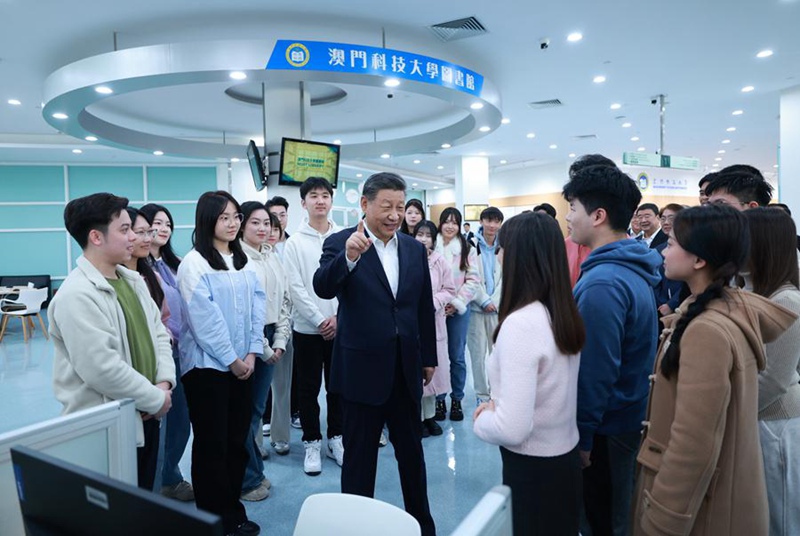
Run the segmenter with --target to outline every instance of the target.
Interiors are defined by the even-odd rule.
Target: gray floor
[[[444,421],[445,435],[423,439],[427,468],[430,504],[439,534],[448,535],[486,492],[501,481],[501,465],[498,449],[479,440],[471,430],[471,415],[475,405],[470,374],[464,408],[467,417],[461,422]],[[53,398],[51,385],[53,349],[37,328],[29,342],[24,344],[20,322],[13,318],[0,347],[0,433],[57,416],[61,405]],[[262,526],[262,533],[276,536],[291,535],[303,500],[313,493],[340,491],[340,469],[333,460],[323,457],[323,473],[315,478],[303,474],[303,451],[300,430],[292,429],[291,452],[285,456],[272,455],[265,463],[265,473],[273,484],[272,495],[264,501],[246,504],[249,517]],[[376,498],[401,507],[403,503],[392,444],[380,450]],[[186,477],[190,476],[190,446],[180,464]]]

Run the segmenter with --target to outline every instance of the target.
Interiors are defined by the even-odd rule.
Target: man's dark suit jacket
[[[386,402],[391,394],[398,354],[409,392],[419,405],[422,394],[422,368],[437,366],[434,308],[426,248],[413,238],[398,231],[399,280],[396,300],[392,294],[385,272],[373,245],[361,257],[352,271],[348,270],[345,244],[350,235],[357,230],[353,227],[334,234],[325,241],[319,269],[315,273],[313,287],[318,296],[324,299],[338,298],[337,327],[331,369],[331,391],[342,396],[349,401],[370,405],[380,405]]]
[[[659,229],[656,233],[654,237],[649,246],[651,249],[655,249],[662,244],[664,244],[667,242],[669,237],[664,233],[662,229]]]

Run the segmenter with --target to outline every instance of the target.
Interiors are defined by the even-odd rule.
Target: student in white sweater
[[[501,250],[503,286],[494,349],[486,363],[493,399],[479,405],[474,414],[474,432],[484,441],[499,445],[503,463],[503,483],[511,488],[514,534],[578,535],[581,497],[581,475],[576,418],[579,353],[585,341],[584,327],[572,294],[563,236],[555,220],[540,213],[524,213],[508,220],[501,229],[498,239]]]

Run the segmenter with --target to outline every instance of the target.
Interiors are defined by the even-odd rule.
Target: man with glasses
[[[654,249],[668,240],[667,236],[661,229],[659,222],[659,210],[658,206],[652,203],[645,203],[640,206],[636,213],[639,219],[639,224],[643,233],[640,239],[652,249]]]

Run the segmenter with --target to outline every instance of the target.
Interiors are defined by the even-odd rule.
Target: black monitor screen
[[[340,152],[340,145],[288,138],[282,138],[279,185],[301,185],[308,177],[320,177],[329,181],[334,189],[337,187]]]
[[[26,447],[13,447],[11,454],[18,496],[27,535],[32,536],[105,535],[124,536],[144,536],[162,534],[205,536],[223,536],[222,520],[217,516],[197,510],[192,506],[175,501],[61,460]]]
[[[254,140],[250,140],[248,145],[247,154],[248,159],[252,176],[256,190],[259,191],[265,188],[267,184],[267,177],[264,168],[264,164]]]

